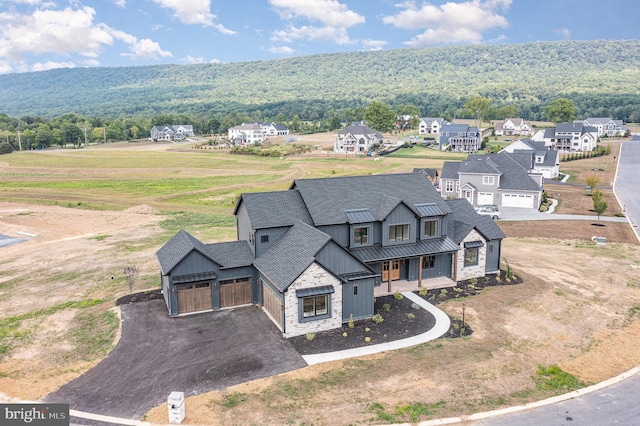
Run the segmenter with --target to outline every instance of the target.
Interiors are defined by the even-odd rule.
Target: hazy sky
[[[242,62],[324,53],[466,44],[498,44],[561,40],[640,39],[640,29],[635,21],[640,15],[640,0],[464,0],[436,1],[314,0],[87,0],[50,1],[43,0],[0,0],[0,73],[37,71],[63,67],[128,66],[171,63]]]

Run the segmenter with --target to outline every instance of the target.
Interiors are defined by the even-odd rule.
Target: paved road
[[[640,195],[638,189],[638,182],[640,179],[640,137],[636,136],[632,142],[621,144],[621,151],[616,178],[614,182],[614,190],[620,202],[631,225],[638,236],[638,225],[640,225]]]
[[[576,398],[562,402],[509,415],[491,418],[473,423],[475,425],[504,426],[577,425],[638,425],[640,421],[640,404],[638,404],[638,395],[640,395],[640,375],[636,375],[628,379],[610,387]]]

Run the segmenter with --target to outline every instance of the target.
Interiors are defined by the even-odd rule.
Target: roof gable
[[[238,200],[233,215],[237,215],[241,204],[244,204],[253,229],[262,229],[286,226],[290,226],[299,221],[309,224],[314,224],[302,198],[297,190],[292,190],[288,191],[281,191],[250,193],[243,193]]]
[[[165,275],[169,274],[188,254],[195,250],[203,256],[220,265],[211,255],[208,249],[204,244],[184,230],[181,230],[156,252],[156,256],[161,268],[161,272]]]

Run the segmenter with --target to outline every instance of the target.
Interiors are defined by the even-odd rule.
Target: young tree
[[[138,275],[139,269],[137,266],[128,266],[124,268],[124,273],[126,281],[130,291],[130,293],[133,293],[133,288]]]
[[[598,216],[598,223],[600,223],[600,216],[606,211],[608,207],[608,203],[604,200],[604,196],[600,190],[596,189],[593,193],[593,204],[594,210]]]
[[[549,102],[544,108],[544,114],[547,120],[551,121],[555,123],[564,122],[568,122],[572,121],[575,117],[576,108],[574,103],[570,100],[565,98],[559,98]]]

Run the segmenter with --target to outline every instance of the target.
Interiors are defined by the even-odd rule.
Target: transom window
[[[328,312],[328,295],[323,295],[315,296],[303,298],[303,318],[309,318],[322,315],[326,315]]]
[[[356,227],[358,228],[354,228],[354,245],[364,245],[368,244],[369,234],[369,228],[367,227]]]
[[[466,250],[465,248],[464,261],[464,265],[466,266],[470,266],[477,265],[478,263],[478,248],[467,248]]]
[[[409,241],[409,224],[403,224],[401,225],[389,225],[389,241]]]
[[[422,262],[422,269],[433,269],[435,266],[435,257],[434,255],[431,255],[423,257]]]
[[[494,185],[495,180],[495,176],[483,176],[483,184],[486,185]]]
[[[438,230],[438,222],[439,221],[435,220],[424,221],[424,234],[423,232],[424,237],[433,237],[437,236]]]

